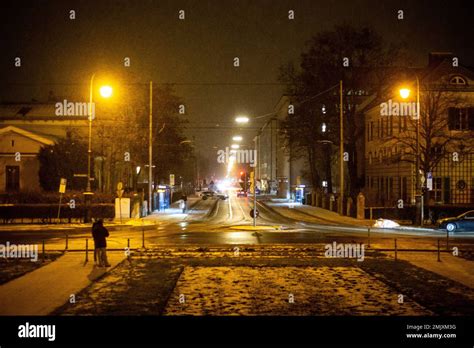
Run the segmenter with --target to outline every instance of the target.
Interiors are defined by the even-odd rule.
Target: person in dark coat
[[[103,220],[99,219],[93,226],[92,230],[93,240],[94,238],[95,249],[97,254],[98,266],[101,267],[110,267],[110,264],[108,262],[106,252],[106,239],[109,235],[108,231],[103,225]]]
[[[98,250],[96,245],[95,244],[94,246],[94,264],[97,264],[97,258]],[[94,236],[94,231],[97,225],[97,220],[93,222],[92,229],[92,233]],[[95,243],[95,241],[94,239],[94,245]]]

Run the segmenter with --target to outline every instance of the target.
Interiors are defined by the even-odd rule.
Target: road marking
[[[232,210],[231,199],[233,198],[229,197],[228,201],[229,205],[229,220],[231,220],[232,222],[233,216]]]
[[[247,220],[247,218],[243,209],[238,199],[237,201],[238,205],[242,213],[243,219],[243,220]]]

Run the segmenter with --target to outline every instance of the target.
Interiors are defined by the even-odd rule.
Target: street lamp
[[[232,144],[231,147],[233,149],[239,149],[240,147],[240,145],[236,144]]]
[[[99,89],[101,96],[104,98],[108,98],[112,96],[112,91],[113,91],[111,86],[107,85],[103,86]]]
[[[247,123],[249,122],[249,118],[246,116],[239,116],[235,118],[235,121],[238,123],[242,124]]]
[[[423,226],[424,214],[423,208],[424,202],[424,198],[422,194],[420,194],[421,173],[420,172],[420,131],[419,127],[420,111],[420,96],[419,79],[417,75],[416,75],[416,114],[415,118],[416,122],[416,188],[415,197],[419,197],[420,201],[419,203],[420,209],[419,215],[420,217],[420,225]],[[402,99],[407,99],[410,94],[410,89],[406,88],[401,88],[399,92]]]
[[[239,142],[243,140],[243,137],[238,135],[239,136],[235,136],[231,139],[234,141],[235,141]]]
[[[92,143],[92,120],[95,115],[92,115],[93,95],[93,87],[95,74],[92,74],[90,81],[90,94],[88,119],[89,123],[88,146],[88,168],[87,179],[86,192],[84,192],[85,198],[85,202],[87,207],[86,212],[85,222],[89,222],[90,218],[90,198],[93,193],[91,191],[91,165]],[[109,98],[112,94],[112,87],[108,86],[102,86],[99,90],[102,97]]]

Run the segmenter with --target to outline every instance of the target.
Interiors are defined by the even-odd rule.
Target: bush
[[[25,192],[11,193],[6,193],[0,194],[0,204],[56,204],[56,207],[59,202],[59,192],[33,191],[23,191]],[[84,204],[84,196],[82,191],[67,191],[62,198],[62,202],[68,202],[72,199],[74,199],[76,204]],[[92,203],[114,203],[115,195],[106,193],[96,192],[92,197]],[[125,198],[127,195],[123,194]]]

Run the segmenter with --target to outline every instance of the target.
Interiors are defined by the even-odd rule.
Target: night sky
[[[86,97],[89,77],[93,71],[107,71],[128,76],[145,83],[151,79],[156,83],[174,83],[176,92],[187,104],[188,136],[195,136],[200,151],[215,159],[215,147],[222,148],[230,144],[232,133],[243,133],[230,130],[235,114],[245,114],[251,117],[266,114],[272,111],[283,91],[277,80],[279,66],[291,60],[297,62],[306,42],[313,34],[330,29],[336,24],[372,25],[388,42],[405,41],[410,49],[414,65],[425,65],[429,51],[452,51],[460,57],[460,63],[474,67],[474,46],[473,1],[443,1],[439,0],[413,1],[390,0],[376,1],[309,0],[305,1],[262,0],[246,1],[213,0],[175,1],[142,0],[126,1],[85,0],[81,1],[16,1],[10,5],[1,2],[0,77],[0,101],[28,101],[34,98],[44,102],[51,89],[57,95],[68,95],[80,89]],[[246,141],[250,141],[264,118],[247,126]],[[13,61],[16,56],[22,57],[22,69],[14,68]],[[126,69],[123,65],[123,57],[131,57],[131,67]],[[405,19],[401,21],[396,18],[398,9],[405,10]],[[178,10],[185,10],[186,20],[178,20]],[[241,66],[233,68],[233,57],[239,57]],[[288,10],[295,10],[295,20],[288,20]],[[76,20],[69,20],[70,9],[76,10]]]

